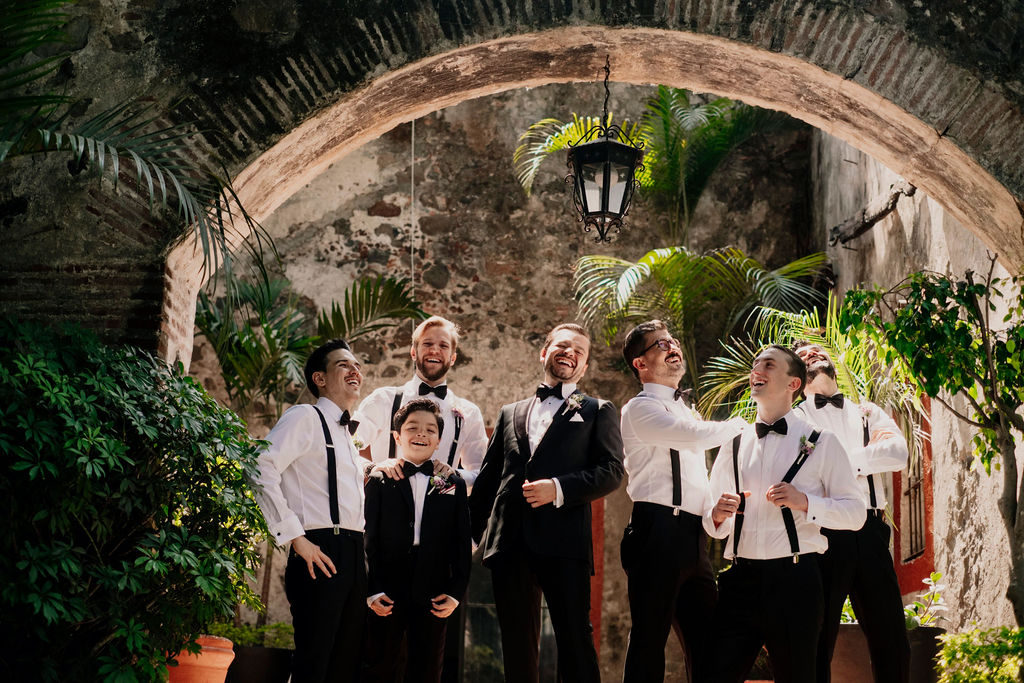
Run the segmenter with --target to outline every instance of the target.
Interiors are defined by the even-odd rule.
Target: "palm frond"
[[[350,340],[363,336],[406,319],[422,320],[429,317],[414,296],[409,279],[397,279],[381,275],[374,279],[364,279],[357,281],[345,290],[341,306],[337,301],[332,303],[330,312],[322,311],[318,319],[318,334],[325,338],[339,337]]]
[[[516,176],[528,197],[532,190],[532,186],[541,164],[555,152],[566,150],[583,138],[594,129],[602,125],[601,117],[581,117],[574,112],[572,121],[566,122],[552,118],[546,118],[531,124],[519,138],[519,144],[513,154],[513,163],[516,170]],[[624,120],[619,126],[623,133],[632,139],[637,140],[641,124]],[[612,125],[613,117],[610,112],[606,125]]]
[[[750,396],[749,385],[750,370],[754,359],[762,346],[753,340],[732,338],[729,343],[722,342],[723,355],[717,356],[709,360],[702,375],[701,386],[703,390],[698,407],[703,416],[710,418],[718,409],[726,409],[731,416],[740,416],[751,422],[757,409]]]

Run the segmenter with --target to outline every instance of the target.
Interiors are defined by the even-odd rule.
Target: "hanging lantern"
[[[609,231],[614,228],[617,233],[621,228],[635,189],[638,185],[634,175],[642,167],[643,143],[636,143],[617,125],[610,125],[608,114],[610,58],[606,58],[604,86],[605,90],[604,110],[600,125],[591,129],[580,139],[570,145],[568,156],[569,175],[565,181],[574,183],[573,202],[587,233],[597,228],[596,242],[610,242]]]

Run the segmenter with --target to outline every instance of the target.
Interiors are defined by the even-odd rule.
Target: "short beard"
[[[834,364],[826,360],[816,361],[813,365],[807,367],[806,383],[810,383],[815,378],[819,375],[823,374],[827,376],[832,380],[836,380],[837,376],[836,370]]]
[[[433,382],[438,380],[444,377],[453,365],[453,362],[443,363],[439,367],[427,366],[426,362],[416,359],[416,367],[418,372],[422,379]]]

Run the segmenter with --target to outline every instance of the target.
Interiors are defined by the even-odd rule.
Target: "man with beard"
[[[455,467],[470,489],[475,480],[488,442],[481,411],[475,404],[454,394],[446,382],[446,376],[456,360],[459,330],[453,322],[438,316],[432,316],[420,324],[413,333],[410,354],[415,366],[415,376],[404,385],[378,388],[362,401],[354,419],[360,422],[355,437],[369,446],[371,459],[384,474],[394,480],[403,479],[402,458],[395,458],[395,443],[391,435],[392,421],[399,408],[415,398],[428,398],[439,406],[443,422],[442,436],[433,457],[437,471]]]
[[[848,594],[868,644],[875,682],[906,683],[909,679],[910,649],[906,633],[901,594],[889,549],[891,531],[884,518],[885,490],[878,475],[901,470],[907,466],[909,451],[897,424],[876,405],[868,402],[856,403],[838,392],[836,368],[828,353],[818,344],[800,341],[793,348],[808,367],[807,400],[796,409],[811,424],[834,433],[844,445],[867,508],[867,520],[858,531],[823,529],[829,543],[821,564],[825,594],[825,614],[818,654],[818,683],[829,683],[830,664],[838,633],[842,608]]]
[[[707,538],[702,526],[702,515],[712,507],[704,452],[741,433],[748,424],[739,417],[724,423],[705,421],[681,400],[679,383],[686,371],[679,345],[660,319],[642,323],[628,333],[623,344],[623,358],[643,385],[641,392],[623,407],[621,427],[628,478],[627,490],[634,505],[621,545],[621,561],[628,578],[628,594],[632,621],[625,661],[623,682],[662,681],[665,673],[665,646],[674,624],[683,648],[690,680],[702,680],[710,639],[710,625],[718,596],[714,575],[707,553]]]
[[[545,377],[534,396],[502,407],[469,502],[474,539],[481,545],[484,565],[491,570],[498,620],[501,629],[505,679],[517,683],[539,681],[540,603],[542,594],[548,606],[557,646],[560,679],[577,683],[600,683],[600,677],[590,618],[590,577],[594,571],[590,503],[614,491],[623,479],[622,447],[617,410],[611,403],[584,395],[576,389],[587,368],[590,341],[583,328],[574,324],[557,325],[548,335],[540,355]]]
[[[815,429],[791,410],[794,398],[805,386],[805,363],[790,349],[775,345],[763,349],[755,358],[749,380],[751,396],[757,406],[757,421],[720,449],[710,474],[710,488],[717,501],[703,519],[705,530],[714,538],[727,538],[724,556],[732,560],[732,566],[718,576],[720,597],[714,620],[712,652],[706,680],[716,683],[738,683],[744,680],[762,646],[766,646],[777,683],[814,683],[816,672],[816,655],[822,621],[824,600],[818,557],[829,546],[820,528],[857,529],[865,522],[865,507],[846,454],[835,435]]]

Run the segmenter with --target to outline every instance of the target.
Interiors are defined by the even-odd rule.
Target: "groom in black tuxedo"
[[[505,681],[533,683],[539,680],[540,602],[542,593],[549,609],[557,644],[559,673],[562,680],[577,683],[600,683],[600,677],[590,618],[590,578],[593,568],[590,502],[615,491],[624,476],[618,410],[610,403],[577,392],[577,384],[586,371],[591,343],[584,329],[574,323],[557,325],[548,335],[540,355],[546,380],[532,397],[502,407],[470,499],[473,537],[482,547],[484,565],[491,569],[497,613],[502,635]]]

